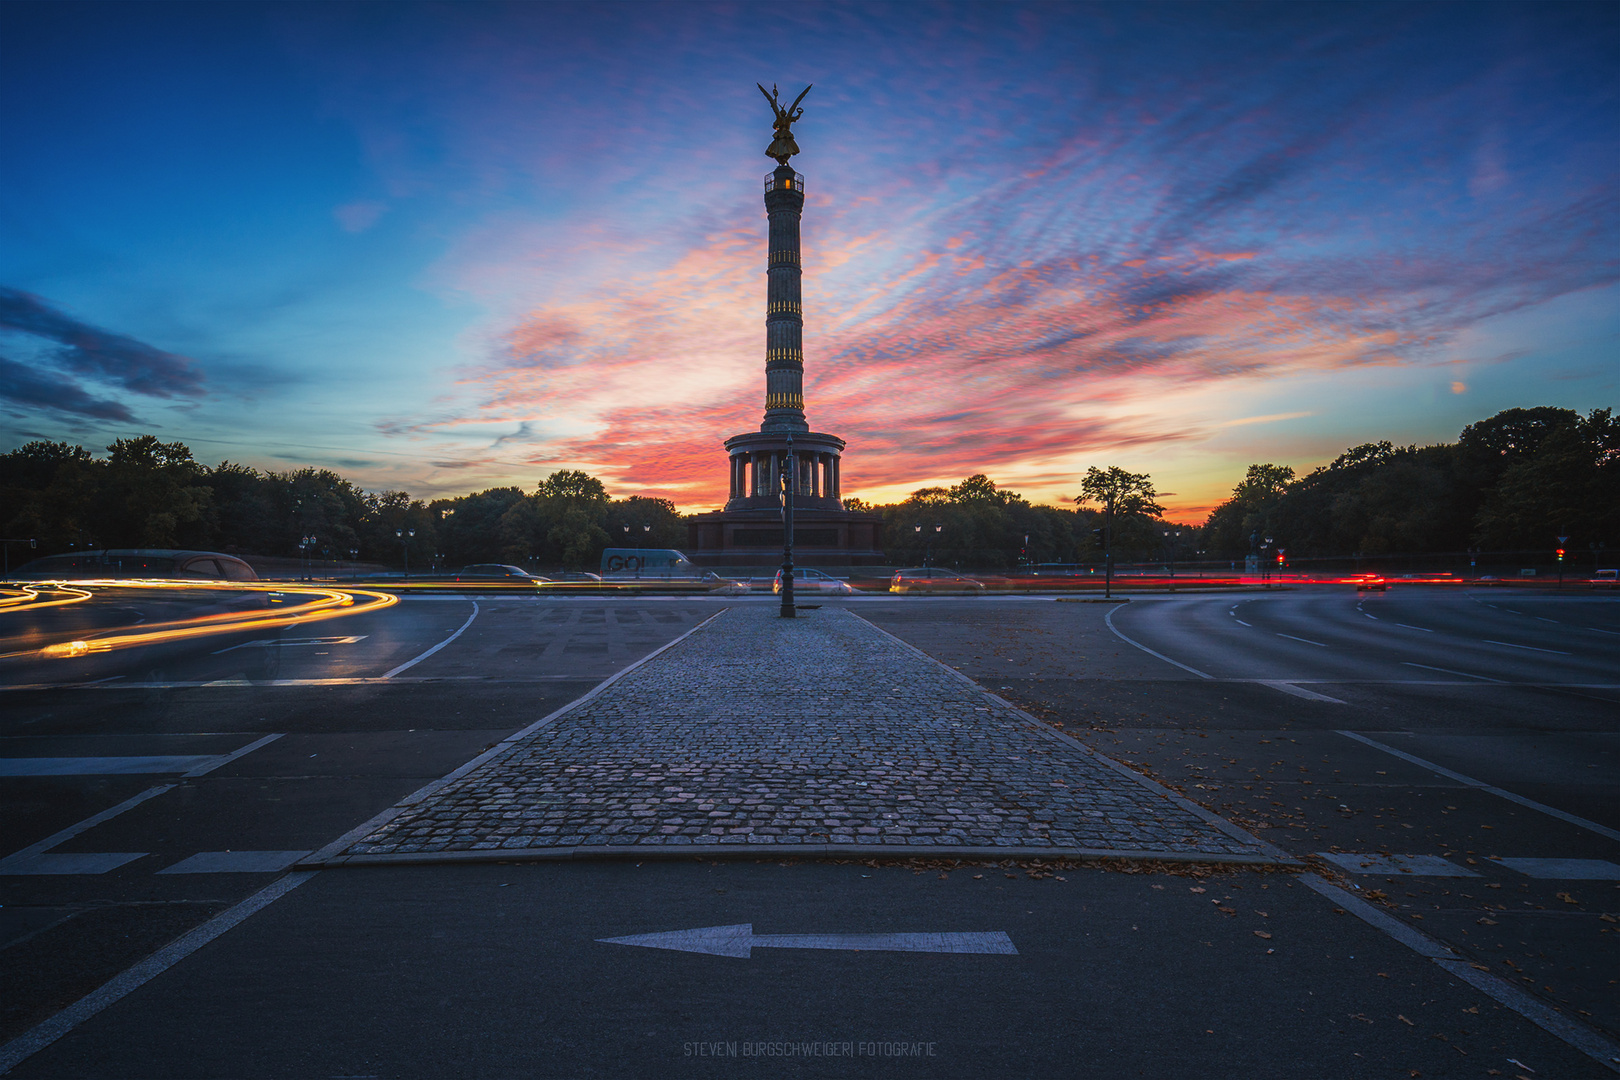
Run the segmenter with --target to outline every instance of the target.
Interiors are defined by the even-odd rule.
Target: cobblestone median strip
[[[624,677],[395,813],[324,865],[502,858],[694,855],[709,852],[959,856],[1096,855],[1251,862],[1291,862],[1281,852],[1058,733],[962,676],[843,609],[826,607],[787,621],[763,605],[732,608]]]

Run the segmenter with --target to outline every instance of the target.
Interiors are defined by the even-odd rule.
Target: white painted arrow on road
[[[888,951],[1017,955],[1017,951],[1006,932],[979,932],[755,935],[750,923],[596,939],[600,942],[744,958],[750,958],[752,948],[786,948],[863,951]]]

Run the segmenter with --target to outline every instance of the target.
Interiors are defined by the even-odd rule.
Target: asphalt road
[[[671,1076],[684,1075],[1149,1076],[1598,1076],[1604,1067],[1285,874],[950,869],[761,863],[584,864],[336,870],[295,878],[227,859],[312,851],[715,613],[722,599],[477,599],[439,597],[266,637],[0,670],[6,683],[62,687],[0,691],[0,796],[9,858],[138,856],[98,873],[0,873],[2,1034],[12,1037],[235,903],[276,882],[299,887],[15,1067],[17,1076]],[[1620,860],[1617,831],[1620,676],[1620,605],[1610,600],[1396,588],[1384,596],[1336,590],[1141,599],[1122,606],[1023,598],[852,598],[851,609],[1044,718],[1297,854],[1434,856],[1473,876],[1346,872],[1364,896],[1611,1038],[1620,1032],[1615,985],[1620,881],[1527,875],[1506,859]],[[1017,953],[952,955],[760,946],[747,959],[606,943],[601,938],[743,924],[756,935],[1001,932]],[[74,833],[74,829],[145,794],[144,802]]]
[[[1379,595],[1330,588],[1259,594],[1141,597],[1121,606],[1008,600],[996,610],[963,607],[952,617],[918,606],[861,609],[869,618],[1076,736],[1298,856],[1337,855],[1365,894],[1540,998],[1620,1036],[1620,874],[1620,636],[1620,598],[1398,587]],[[1475,877],[1432,877],[1407,859],[1385,864],[1362,856],[1440,856],[1431,869]],[[1559,865],[1545,860],[1597,860],[1610,866]]]

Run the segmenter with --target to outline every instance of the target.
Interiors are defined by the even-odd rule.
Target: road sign
[[[738,924],[596,939],[600,942],[744,958],[750,958],[752,948],[784,948],[865,951],[888,951],[1016,955],[1017,951],[1006,932],[981,932],[754,935],[751,924]]]

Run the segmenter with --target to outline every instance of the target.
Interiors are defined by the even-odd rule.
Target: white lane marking
[[[1445,673],[1498,684],[1506,684],[1504,680],[1490,678],[1438,667],[1410,662],[1401,662],[1406,666]]]
[[[1210,675],[1172,659],[1143,645],[1124,634],[1115,627],[1112,621],[1112,614],[1114,609],[1110,608],[1105,614],[1105,623],[1111,631],[1122,640],[1144,652],[1204,679],[1212,679]]]
[[[152,798],[172,790],[175,784],[164,784],[147,789],[124,801],[66,828],[16,852],[0,862],[0,867],[15,860],[27,860],[39,855],[131,809]]]
[[[1521,645],[1487,639],[1482,639],[1487,643],[1496,644],[1508,647],[1530,651],[1534,651],[1562,655],[1571,655],[1569,652]]]
[[[184,778],[199,777],[283,737],[283,733],[275,733],[263,737],[228,754],[220,755],[175,755],[0,758],[0,777],[99,775],[134,775],[164,773],[181,773]]]
[[[140,852],[52,853],[38,854],[27,857],[12,856],[0,861],[0,876],[50,876],[101,875],[143,857],[148,853]]]
[[[1261,685],[1265,685],[1291,695],[1305,699],[1340,704],[1347,704],[1343,700],[1303,688],[1287,681],[1275,680],[1252,680]]]
[[[156,872],[162,874],[239,873],[271,873],[283,871],[312,852],[308,850],[285,851],[277,850],[233,850],[225,851],[200,852]]]
[[[851,934],[760,935],[753,934],[751,923],[596,939],[600,942],[749,959],[753,948],[787,948],[828,950],[960,953],[987,955],[1017,955],[1017,951],[1006,932],[877,933]]]
[[[1276,633],[1277,636],[1309,644],[1319,647],[1329,647],[1325,644],[1287,634]]]
[[[1435,632],[1431,629],[1413,626],[1409,624],[1404,624],[1396,623],[1395,625],[1405,628],[1416,630],[1423,632]]]
[[[1371,615],[1370,613],[1362,612],[1363,615],[1368,618],[1376,621],[1380,621],[1377,616]]]
[[[1535,879],[1552,880],[1587,880],[1620,881],[1620,865],[1606,860],[1566,858],[1502,858],[1499,863]]]
[[[1236,619],[1234,615],[1235,620],[1241,625],[1243,626],[1252,628],[1251,624],[1248,623],[1240,619]]]
[[[1443,945],[1356,896],[1349,891],[1333,884],[1315,873],[1300,874],[1298,880],[1352,914],[1422,955],[1432,959],[1451,958],[1457,955]]]
[[[214,757],[207,763],[199,766],[184,774],[184,778],[195,778],[206,774],[246,755],[283,737],[284,733],[273,733],[262,737],[230,753]]]
[[[381,678],[390,679],[430,657],[453,642],[467,630],[479,614],[479,605],[477,601],[473,601],[473,611],[459,629],[444,640],[410,660],[386,672]]]
[[[1445,768],[1434,763],[1407,753],[1352,731],[1338,730],[1339,734],[1464,784],[1496,795],[1507,800],[1545,814],[1616,841],[1620,841],[1620,831],[1615,830],[1535,801]]]
[[[315,876],[312,871],[287,875],[188,933],[0,1048],[0,1074],[4,1074],[21,1062],[67,1034],[76,1027],[148,982],[260,910]]]
[[[1540,621],[1544,621],[1556,624],[1559,621],[1544,617],[1534,617]]]
[[[1612,631],[1598,628],[1586,627],[1587,630],[1604,634],[1608,634],[1616,636],[1620,636],[1620,632]]]
[[[1341,908],[1434,962],[1445,971],[1473,986],[1596,1061],[1612,1069],[1620,1058],[1620,1048],[1599,1033],[1555,1011],[1497,976],[1479,970],[1438,942],[1315,874],[1302,874],[1298,880]]]
[[[1494,975],[1477,970],[1469,961],[1437,958],[1434,962],[1447,972],[1480,990],[1571,1046],[1611,1069],[1616,1069],[1620,1059],[1620,1047],[1596,1032],[1545,1005],[1522,990]]]
[[[79,775],[133,775],[163,773],[183,773],[215,760],[215,755],[173,755],[169,756],[76,757],[49,758],[45,757],[0,759],[0,777],[74,776]]]
[[[1350,873],[1375,875],[1406,874],[1412,876],[1453,877],[1479,877],[1479,873],[1459,866],[1440,856],[1399,854],[1387,855],[1366,853],[1318,852],[1320,857],[1339,866]]]
[[[218,655],[244,648],[272,648],[359,643],[370,635],[352,635],[347,636],[292,639],[265,639],[250,641],[213,652],[211,655]]]

